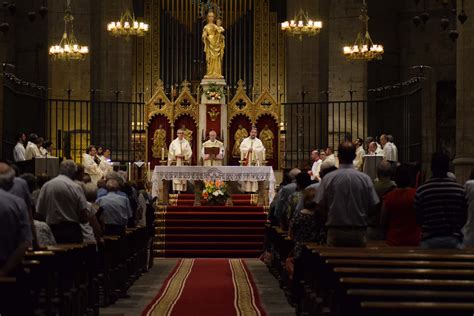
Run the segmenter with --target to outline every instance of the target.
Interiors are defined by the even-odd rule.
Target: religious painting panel
[[[249,117],[245,115],[241,114],[235,116],[230,123],[229,130],[229,144],[225,144],[228,155],[228,159],[229,165],[239,165],[240,155],[240,144],[244,138],[248,137],[252,125]]]
[[[160,165],[160,161],[162,158],[166,159],[169,145],[171,141],[171,127],[167,117],[161,114],[156,114],[151,120],[148,127],[148,160],[150,163],[152,170],[155,165]]]
[[[276,120],[271,114],[265,114],[258,117],[256,125],[258,130],[258,137],[262,142],[266,150],[266,155],[267,165],[271,166],[275,169],[278,168],[278,154],[279,156],[278,147],[278,140],[279,136],[278,131],[278,124]]]
[[[197,151],[197,142],[199,137],[198,132],[197,125],[193,117],[187,114],[183,114],[176,118],[174,126],[174,135],[177,136],[177,130],[181,128],[184,132],[185,137],[189,142],[191,146],[193,152],[191,161],[191,165],[197,165],[197,158],[201,155]]]

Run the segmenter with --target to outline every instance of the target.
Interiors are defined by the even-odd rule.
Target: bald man
[[[203,143],[202,148],[201,156],[203,160],[203,166],[222,166],[225,152],[224,145],[223,143],[216,139],[217,135],[216,131],[212,130],[209,133],[209,140]],[[206,154],[206,148],[217,148],[219,152],[217,155]]]

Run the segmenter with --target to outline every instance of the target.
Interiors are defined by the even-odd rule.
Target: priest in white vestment
[[[203,143],[202,147],[201,156],[203,160],[203,166],[222,166],[225,152],[224,145],[223,143],[216,139],[217,133],[212,129],[209,133],[209,140]],[[213,155],[206,152],[208,148],[217,148],[213,150],[220,152],[216,155]]]
[[[184,130],[180,129],[177,132],[177,138],[171,142],[169,149],[168,156],[168,165],[173,165],[180,166],[185,165],[185,162],[189,162],[192,155],[192,150],[190,145],[188,141],[184,137]],[[183,192],[187,190],[186,180],[181,180],[175,179],[177,180],[173,180],[173,191]]]
[[[259,166],[263,163],[265,156],[265,148],[261,140],[257,138],[257,128],[253,126],[250,132],[250,136],[244,139],[240,144],[241,160],[245,166]],[[257,181],[243,181],[242,184],[244,192],[256,192],[258,188],[258,184]]]
[[[398,154],[397,149],[392,142],[390,142],[387,135],[383,134],[382,134],[380,138],[380,142],[382,146],[383,150],[384,159],[390,162],[394,163],[398,162]]]
[[[104,175],[102,171],[99,166],[101,161],[99,157],[97,156],[97,152],[95,147],[91,145],[86,149],[86,153],[84,155],[83,153],[83,158],[84,172],[87,174],[91,177],[91,182],[96,185],[97,185],[97,183]]]
[[[35,134],[30,134],[29,136],[29,140],[26,147],[25,152],[25,160],[32,160],[33,158],[37,158],[42,156],[38,146],[38,136]]]
[[[356,157],[353,161],[353,164],[354,166],[357,170],[362,171],[363,169],[363,165],[365,153],[365,151],[363,147],[363,142],[361,138],[357,138],[354,142],[354,144],[356,148]]]
[[[322,163],[323,162],[321,158],[318,150],[313,150],[311,153],[311,158],[313,162],[311,170],[309,171],[308,172],[310,176],[312,181],[319,181],[319,178],[320,166]]]

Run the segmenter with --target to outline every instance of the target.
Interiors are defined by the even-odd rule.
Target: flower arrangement
[[[217,180],[213,181],[204,181],[205,186],[202,195],[203,199],[206,200],[208,205],[224,205],[229,197],[228,188],[226,183],[222,181]]]
[[[209,100],[220,100],[222,97],[223,93],[222,89],[218,86],[216,84],[212,83],[213,84],[210,84],[208,89],[205,92],[206,98]]]

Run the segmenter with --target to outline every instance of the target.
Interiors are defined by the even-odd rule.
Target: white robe
[[[398,162],[398,154],[397,149],[392,142],[387,142],[383,147],[383,152],[384,158],[388,161]]]
[[[206,166],[222,166],[225,151],[223,143],[217,140],[216,139],[213,143],[211,140],[207,140],[209,141],[204,142],[202,146],[201,156],[203,160],[203,165]],[[205,159],[205,153],[204,148],[211,148],[213,147],[219,147],[220,149],[219,155],[213,160],[211,159]]]
[[[25,160],[30,160],[34,158],[41,157],[41,154],[39,149],[37,145],[31,142],[28,142],[25,152]]]
[[[93,157],[86,153],[84,154],[83,155],[83,161],[84,169],[85,173],[89,175],[91,178],[91,182],[95,184],[103,177],[103,174],[98,164],[94,161]]]
[[[99,156],[100,160],[100,162],[99,167],[101,171],[104,176],[113,171],[113,167],[111,163],[108,159],[103,156]]]
[[[365,153],[365,151],[362,146],[361,146],[357,148],[356,153],[356,157],[353,162],[354,166],[357,170],[362,171],[363,169],[363,161]]]
[[[265,148],[262,143],[260,139],[256,138],[252,139],[249,136],[240,143],[241,160],[248,159],[249,165],[253,165],[260,166],[264,158],[264,152]],[[258,187],[258,183],[255,181],[242,181],[242,187],[244,192],[257,192]],[[253,152],[249,153],[249,151],[251,148]]]
[[[319,177],[320,167],[322,163],[322,160],[320,159],[316,160],[318,161],[314,161],[311,170],[311,180],[319,180]]]
[[[189,161],[192,155],[192,151],[191,147],[189,143],[186,139],[180,140],[177,138],[172,141],[169,148],[168,157],[168,165],[176,164],[176,166],[183,166],[185,161]],[[187,190],[186,180],[173,180],[173,190],[182,192]],[[182,156],[180,155],[184,156],[184,160],[181,158],[176,157],[178,156]]]

